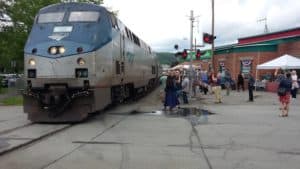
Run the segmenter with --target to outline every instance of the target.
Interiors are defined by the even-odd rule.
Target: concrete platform
[[[30,122],[31,121],[27,120],[27,116],[24,112],[23,114],[23,107],[21,106],[0,106],[0,134],[6,131],[29,124]]]

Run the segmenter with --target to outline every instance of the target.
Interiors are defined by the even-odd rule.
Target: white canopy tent
[[[290,55],[286,54],[284,55],[272,60],[259,65],[257,65],[256,70],[256,84],[257,82],[257,78],[258,70],[265,69],[276,69],[280,68],[284,70],[291,69],[300,69],[300,59]],[[255,87],[255,91],[256,89],[257,84]]]
[[[275,69],[280,68],[285,70],[288,69],[300,69],[300,59],[287,54],[286,54],[282,56],[267,62],[259,65],[258,64],[256,69]]]
[[[179,65],[178,65],[174,67],[170,68],[170,70],[183,69],[190,69],[190,65],[185,64],[181,64]],[[201,66],[198,66],[192,65],[193,69],[201,68]]]

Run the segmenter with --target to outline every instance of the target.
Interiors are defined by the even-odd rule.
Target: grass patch
[[[10,104],[10,106],[13,105],[22,105],[23,103],[23,97],[21,96],[13,96],[2,100],[1,103],[2,101],[3,105],[9,106]]]
[[[1,88],[0,86],[0,94],[3,94],[8,93],[8,88]]]

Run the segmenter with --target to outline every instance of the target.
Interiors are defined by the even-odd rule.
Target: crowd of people
[[[189,104],[189,98],[196,95],[198,91],[202,92],[205,95],[209,93],[214,94],[215,99],[215,103],[222,103],[222,98],[221,91],[223,86],[226,90],[226,95],[230,95],[230,90],[231,90],[233,81],[229,71],[226,67],[223,71],[216,72],[216,73],[212,71],[210,72],[203,70],[197,70],[190,74],[186,71],[180,70],[168,70],[165,81],[163,86],[162,99],[164,105],[164,109],[172,111],[175,107],[180,107],[180,103],[185,104]],[[288,71],[285,72],[279,69],[277,69],[274,74],[279,84],[279,88],[284,88],[284,94],[279,96],[279,101],[281,105],[281,112],[280,116],[284,117],[288,116],[290,97],[296,98],[297,93],[297,89],[299,88],[297,72],[294,70],[290,72]],[[249,102],[254,102],[253,93],[255,84],[255,80],[251,73],[251,70],[247,76],[247,80],[249,96]],[[245,91],[245,76],[241,73],[237,75],[236,89],[239,93],[240,90]],[[193,76],[192,79],[189,75]]]
[[[205,95],[209,93],[214,93],[215,97],[215,103],[222,103],[221,90],[221,79],[224,78],[224,83],[226,90],[227,95],[229,95],[232,81],[231,76],[228,69],[226,69],[222,72],[220,71],[216,73],[212,72],[209,72],[205,70],[197,70],[192,73],[193,78],[188,77],[189,73],[185,71],[177,69],[178,70],[169,70],[167,73],[167,78],[165,79],[164,86],[163,101],[165,109],[170,108],[168,109],[172,111],[176,106],[177,108],[180,104],[180,100],[182,100],[183,104],[188,104],[189,102],[188,98],[192,96],[196,96],[197,91],[201,92]],[[192,83],[190,79],[193,79]]]
[[[165,110],[168,106],[170,111],[174,110],[172,109],[174,108],[180,104],[179,99],[180,95],[182,98],[184,103],[187,104],[188,104],[188,99],[187,95],[189,91],[189,80],[186,75],[184,75],[178,70],[170,70],[168,73],[164,89],[164,93],[163,93],[165,97],[163,97],[164,107]]]

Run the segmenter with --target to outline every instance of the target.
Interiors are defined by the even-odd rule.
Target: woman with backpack
[[[288,115],[290,99],[290,94],[292,86],[291,74],[290,73],[286,73],[286,78],[282,79],[279,84],[278,89],[278,93],[279,99],[281,106],[281,111],[282,111],[280,115],[278,116],[283,117],[287,117]]]

